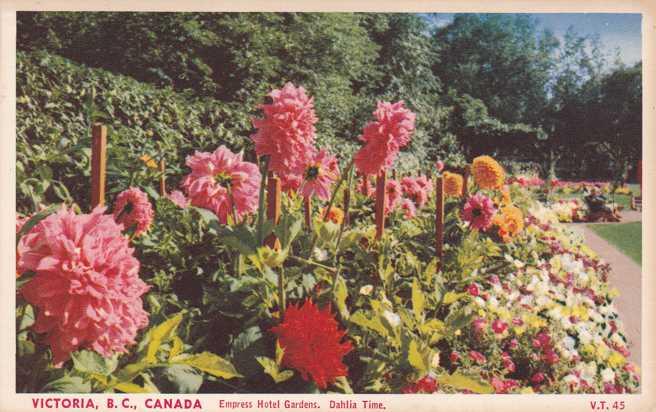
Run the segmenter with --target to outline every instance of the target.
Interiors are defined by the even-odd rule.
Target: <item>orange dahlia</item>
[[[334,223],[338,224],[338,225],[342,223],[344,218],[344,211],[338,207],[332,206],[328,212],[328,220],[332,221]],[[320,211],[319,215],[321,219],[323,219],[326,213],[326,208],[321,208]]]
[[[501,208],[495,217],[493,224],[499,227],[498,233],[505,243],[509,241],[523,230],[524,226],[524,217],[522,211],[514,205],[506,205]]]
[[[280,325],[274,327],[270,330],[277,335],[280,345],[284,350],[282,365],[296,369],[304,380],[312,379],[320,389],[324,389],[338,378],[348,374],[348,368],[342,362],[342,357],[353,349],[349,341],[341,342],[346,332],[339,329],[339,325],[328,308],[321,310],[309,299],[301,306],[289,305],[285,311],[284,320]]]
[[[460,197],[462,196],[463,185],[464,183],[463,177],[459,174],[451,173],[447,171],[443,173],[443,180],[444,192],[447,196]]]
[[[499,189],[503,186],[505,179],[505,173],[501,165],[489,156],[479,156],[473,160],[471,170],[472,175],[477,185],[483,189]]]

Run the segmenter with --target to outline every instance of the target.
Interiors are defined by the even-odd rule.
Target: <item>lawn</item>
[[[605,194],[609,202],[613,202],[614,201],[617,205],[622,206],[626,210],[630,210],[630,202],[631,196],[626,194]],[[567,194],[563,193],[553,193],[552,195],[556,200],[563,199],[578,199],[582,201],[584,196],[580,191],[579,193],[571,193]],[[640,186],[637,184],[628,184],[629,187],[634,194],[640,194]]]
[[[639,264],[641,264],[642,250],[642,227],[641,222],[629,222],[631,223],[611,224],[589,224],[588,226],[596,233],[615,246],[625,254]]]

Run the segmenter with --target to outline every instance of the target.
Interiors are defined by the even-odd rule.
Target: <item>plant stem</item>
[[[263,236],[262,231],[264,223],[265,203],[265,193],[266,181],[268,173],[269,158],[267,156],[264,161],[263,167],[261,167],[261,181],[259,195],[258,211],[257,222],[257,244],[261,245],[263,241]]]
[[[279,307],[280,321],[283,322],[284,318],[286,306],[285,281],[285,271],[283,266],[281,266],[278,277],[279,301]]]
[[[324,269],[332,273],[336,273],[338,269],[317,262],[299,257],[293,256],[288,256],[287,260],[288,259],[295,262],[307,265],[314,266]]]
[[[325,223],[328,219],[329,213],[334,203],[337,194],[344,180],[346,175],[350,175],[350,171],[351,171],[354,163],[354,159],[352,158],[346,168],[345,173],[341,175],[339,180],[336,186],[333,191],[329,202],[325,210],[324,215],[322,219]],[[317,237],[316,232],[313,232],[312,239],[309,251],[308,259],[312,254],[318,238]]]

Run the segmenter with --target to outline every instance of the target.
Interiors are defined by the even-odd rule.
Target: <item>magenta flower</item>
[[[441,172],[444,168],[444,162],[440,160],[438,160],[435,164],[435,166],[438,172]]]
[[[472,228],[485,231],[491,224],[496,211],[494,204],[491,199],[479,193],[470,197],[465,204],[463,210],[463,219],[468,222]]]
[[[480,292],[477,284],[473,283],[469,285],[468,284],[467,289],[468,293],[472,296],[476,297],[478,296]]]
[[[391,167],[401,147],[408,144],[415,127],[415,114],[406,108],[403,101],[392,103],[379,101],[373,114],[376,120],[368,123],[359,139],[366,144],[354,155],[355,167],[362,173],[366,175],[376,175],[380,172]]]
[[[491,327],[493,331],[497,334],[501,334],[508,328],[508,324],[505,322],[499,319],[495,319],[492,323]]]
[[[406,198],[401,201],[401,208],[404,212],[404,218],[407,219],[412,219],[416,214],[416,209],[415,205],[411,200]]]
[[[480,365],[484,364],[487,360],[485,356],[479,352],[478,351],[470,350],[469,353],[469,358],[476,363]]]
[[[234,211],[238,219],[256,210],[258,204],[261,176],[257,166],[253,163],[242,161],[242,153],[236,154],[222,145],[212,153],[198,152],[187,157],[186,165],[191,168],[191,173],[184,178],[182,185],[186,192],[192,205],[211,210],[216,214],[220,222],[225,224],[234,207]]]
[[[172,202],[177,206],[184,209],[188,206],[189,202],[188,200],[183,193],[179,190],[175,190],[168,195],[168,199]]]
[[[145,233],[151,226],[154,216],[154,212],[146,194],[136,187],[132,187],[120,193],[116,199],[113,215],[117,223],[123,224],[125,231],[135,226],[135,236]]]
[[[110,215],[104,215],[105,207],[96,207],[91,214],[76,215],[73,211],[64,208],[41,221],[29,233],[22,237],[18,245],[19,257],[18,268],[19,272],[32,271],[36,274],[20,291],[26,301],[36,307],[37,315],[33,328],[36,333],[46,334],[44,342],[52,348],[53,361],[57,366],[70,357],[70,353],[81,348],[92,349],[107,358],[118,352],[126,352],[126,346],[134,344],[137,331],[148,325],[148,314],[143,310],[141,297],[149,288],[139,277],[140,262],[134,257],[127,238],[121,232],[122,228]]]
[[[273,103],[260,105],[265,116],[261,119],[253,119],[253,126],[259,130],[251,137],[255,145],[256,153],[260,156],[270,156],[269,169],[273,171],[284,180],[288,175],[292,175],[307,159],[309,154],[313,152],[313,146],[315,135],[315,124],[317,120],[314,109],[312,98],[307,95],[304,87],[297,87],[290,83],[286,83],[282,89],[273,90],[269,95]]]
[[[391,213],[395,210],[399,203],[402,195],[402,191],[400,183],[396,180],[391,179],[386,181],[386,201],[384,213],[387,215]]]
[[[543,382],[545,378],[544,374],[540,372],[536,372],[538,373],[533,374],[530,379],[533,384],[539,384]]]
[[[304,197],[311,197],[315,195],[322,200],[329,200],[331,193],[330,187],[339,177],[339,171],[337,159],[325,150],[320,150],[311,154],[309,158],[300,171],[303,178],[303,182],[300,188],[300,194]]]
[[[417,208],[422,208],[426,203],[428,199],[429,192],[427,189],[431,185],[427,185],[425,181],[418,178],[416,179],[412,177],[403,177],[401,181],[403,192],[406,196],[414,202]]]

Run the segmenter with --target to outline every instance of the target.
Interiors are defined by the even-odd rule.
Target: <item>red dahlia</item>
[[[279,326],[274,327],[270,330],[277,335],[281,346],[284,350],[284,355],[282,361],[283,366],[291,367],[299,371],[303,379],[307,380],[312,379],[320,389],[324,389],[337,378],[348,374],[348,369],[342,362],[342,357],[352,349],[352,344],[348,341],[340,343],[346,332],[338,329],[338,324],[332,315],[329,308],[320,311],[309,298],[301,307],[293,305],[288,306],[286,310],[284,320]]]

